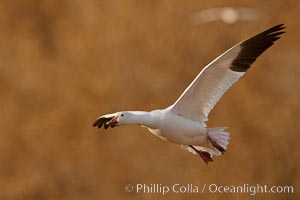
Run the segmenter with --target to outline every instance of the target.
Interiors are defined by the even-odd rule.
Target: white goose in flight
[[[218,57],[205,67],[201,71],[174,104],[164,109],[149,111],[151,112],[141,111],[124,111],[103,115],[96,120],[93,125],[99,128],[103,126],[105,128],[131,124],[136,124],[147,128],[153,134],[166,141],[172,142],[177,144],[181,144],[183,148],[194,154],[198,154],[203,159],[206,164],[212,160],[212,155],[220,155],[224,153],[229,142],[229,133],[225,131],[225,128],[206,128],[206,122],[210,112],[222,96],[229,88],[234,83],[247,71],[253,62],[283,34],[284,25],[280,24],[269,29],[247,40],[241,42],[237,44]]]

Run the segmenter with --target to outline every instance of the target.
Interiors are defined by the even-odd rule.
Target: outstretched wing
[[[249,69],[251,65],[256,59],[259,56],[277,40],[281,37],[279,36],[284,33],[283,29],[285,28],[282,23],[269,29],[249,39],[239,43],[228,50],[209,64],[203,69],[186,89],[176,102],[171,107],[172,111],[187,118],[197,121],[203,121],[207,120],[208,115],[212,109],[222,96],[229,88],[234,83]]]

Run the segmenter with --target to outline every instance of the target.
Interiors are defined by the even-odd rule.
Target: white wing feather
[[[247,70],[256,59],[260,55],[268,48],[273,45],[274,42],[280,38],[279,36],[285,32],[280,31],[285,28],[282,24],[280,24],[269,29],[245,41],[239,43],[228,50],[209,64],[202,70],[174,104],[170,107],[171,111],[195,121],[206,121],[210,112],[223,95],[230,87],[234,83],[242,76],[244,75]]]
[[[188,86],[184,92],[176,102],[173,106],[172,110],[181,115],[196,121],[206,121],[208,115],[217,102],[233,83],[237,81],[245,72],[237,72],[233,71],[229,68],[232,62],[238,54],[240,49],[239,44],[230,49],[226,52],[217,58],[205,67],[197,76],[192,83]]]

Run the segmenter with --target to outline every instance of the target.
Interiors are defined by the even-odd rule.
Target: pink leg
[[[226,153],[226,150],[218,144],[217,143],[216,141],[212,140],[210,136],[208,134],[207,138],[208,136],[208,139],[213,146],[214,147],[218,150],[219,150],[223,155],[225,151]]]
[[[213,160],[211,156],[208,152],[199,150],[197,150],[194,146],[190,145],[189,145],[203,160],[207,165],[209,161],[210,162],[213,162]]]

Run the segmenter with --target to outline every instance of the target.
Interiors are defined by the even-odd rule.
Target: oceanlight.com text
[[[157,194],[166,195],[169,193],[181,193],[196,194],[200,193],[223,194],[247,194],[252,196],[258,194],[283,194],[281,193],[291,194],[295,191],[293,186],[269,185],[257,184],[253,185],[249,184],[233,185],[206,184],[201,185],[189,184],[180,184],[176,183],[172,185],[156,184],[145,184],[139,183],[137,184],[126,184],[124,188],[126,192],[134,192],[138,194],[144,193],[145,194]]]

